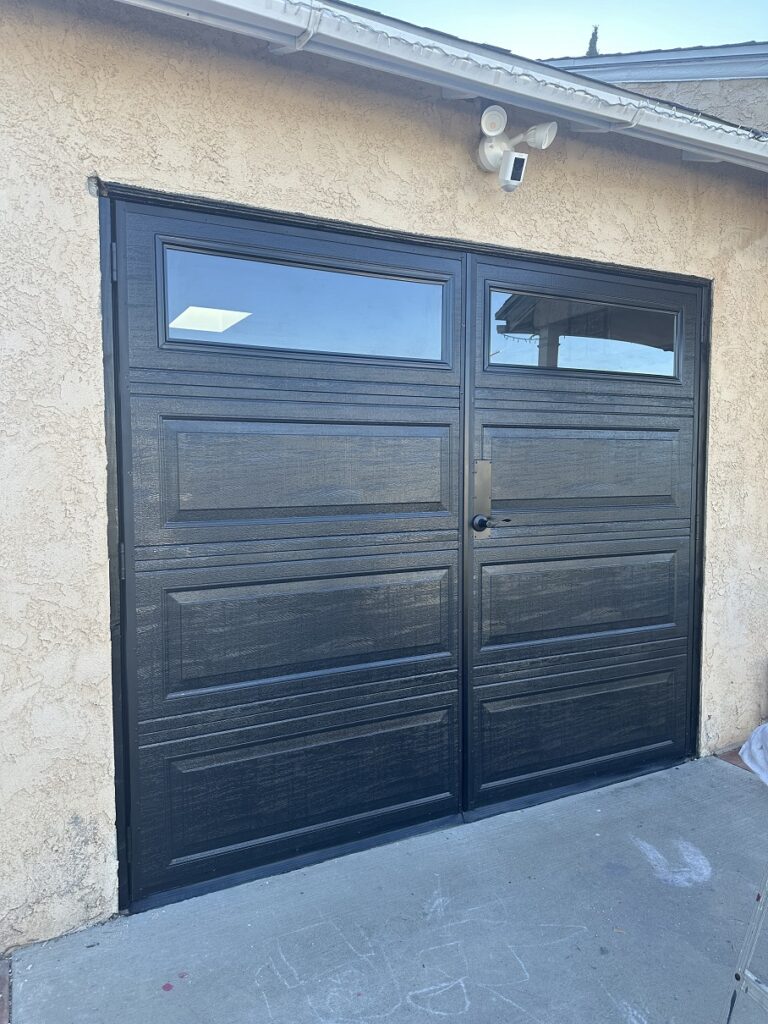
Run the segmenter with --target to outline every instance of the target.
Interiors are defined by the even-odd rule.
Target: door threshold
[[[603,788],[678,766],[693,758],[675,757],[652,765],[610,772],[590,780],[582,780],[547,790],[466,810],[461,812],[363,838],[212,879],[183,886],[131,900],[126,909],[131,914],[139,913],[280,874],[287,873],[350,854],[364,851],[420,835],[557,800],[564,797]]]
[[[463,820],[469,822],[554,801],[561,798],[608,787],[623,782],[649,775],[678,766],[694,758],[677,756],[649,764],[604,773],[592,779],[583,779],[549,789],[468,809],[463,812]]]
[[[156,893],[130,901],[126,909],[132,915],[236,886],[260,879],[290,872],[350,854],[361,852],[422,834],[447,828],[463,823],[461,812],[426,821],[310,852],[223,876]]]

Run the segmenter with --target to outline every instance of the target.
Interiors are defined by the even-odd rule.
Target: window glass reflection
[[[490,364],[576,369],[672,376],[675,372],[674,346],[676,318],[674,313],[555,297],[529,295],[492,289],[490,308]]]
[[[354,273],[167,248],[166,259],[167,330],[169,339],[222,344],[434,361],[442,358],[443,284]]]

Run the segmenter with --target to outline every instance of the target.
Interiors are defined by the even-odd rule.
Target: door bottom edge
[[[688,755],[678,753],[673,756],[657,760],[650,764],[635,765],[604,772],[592,778],[575,780],[558,786],[488,803],[465,810],[463,814],[463,820],[469,822],[550,802],[566,797],[601,789],[627,781],[639,778],[676,767],[691,759]]]
[[[374,834],[333,846],[311,851],[213,878],[185,884],[129,900],[124,910],[129,914],[136,914],[241,885],[264,878],[288,873],[320,863],[389,844],[430,832],[452,827],[463,822],[462,813],[451,814]]]

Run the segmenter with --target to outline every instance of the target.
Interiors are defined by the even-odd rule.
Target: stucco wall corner
[[[0,785],[0,952],[107,918],[117,909],[114,773],[106,497],[106,454],[100,296],[98,202],[88,194],[85,174],[72,172],[39,151],[39,135],[4,123],[0,215],[0,477],[4,496],[0,506]],[[78,274],[62,274],[62,267],[79,265]]]
[[[710,373],[704,573],[700,750],[705,755],[738,746],[758,723],[768,717],[768,519],[765,512],[768,489],[768,407],[764,369],[768,364],[768,313],[764,289],[754,290],[756,268],[768,266],[768,225],[764,205],[751,227],[734,220],[721,240],[722,249],[714,283]]]

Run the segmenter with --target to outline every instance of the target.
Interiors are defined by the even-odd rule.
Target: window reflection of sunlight
[[[193,330],[214,333],[222,333],[228,330],[233,326],[251,315],[251,313],[246,312],[190,305],[171,321],[169,325],[170,329],[185,330]]]

